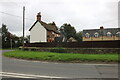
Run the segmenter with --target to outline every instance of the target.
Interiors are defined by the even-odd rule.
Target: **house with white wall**
[[[55,38],[56,37],[60,37],[60,34],[57,27],[55,26],[57,25],[54,25],[48,24],[42,21],[41,20],[41,13],[39,12],[36,17],[37,17],[37,20],[36,21],[29,30],[30,32],[30,43],[43,42],[54,42]]]

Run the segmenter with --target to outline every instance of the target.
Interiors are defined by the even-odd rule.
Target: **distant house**
[[[95,29],[83,30],[83,41],[103,41],[116,40],[120,40],[120,28],[105,28],[104,30],[103,26],[101,27],[99,28],[101,29]]]
[[[77,40],[75,38],[71,37],[66,41],[69,42],[77,42]]]
[[[36,21],[29,30],[30,32],[30,43],[43,42],[54,42],[56,37],[60,37],[60,34],[57,27],[55,26],[57,25],[54,25],[48,24],[42,21],[41,20],[41,15],[39,12],[37,15],[37,20]]]

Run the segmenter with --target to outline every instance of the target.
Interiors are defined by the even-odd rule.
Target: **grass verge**
[[[118,62],[118,54],[75,54],[61,53],[44,52],[30,51],[25,51],[18,50],[14,51],[6,52],[2,55],[9,57],[12,57],[21,59],[36,60],[49,61],[53,61],[68,62],[74,62],[89,61],[104,62]]]
[[[0,50],[19,50],[19,48],[11,48],[13,49],[9,48],[3,48]]]

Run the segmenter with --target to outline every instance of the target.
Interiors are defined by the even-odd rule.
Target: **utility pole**
[[[24,38],[25,26],[25,6],[23,6],[23,51],[24,49]]]
[[[12,39],[10,39],[11,47],[12,50]]]
[[[10,46],[12,50],[12,34],[10,34]]]

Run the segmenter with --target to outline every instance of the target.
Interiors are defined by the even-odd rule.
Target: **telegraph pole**
[[[11,50],[12,48],[12,37],[10,40],[11,46]]]
[[[23,6],[23,51],[24,49],[24,38],[25,26],[25,6]]]

